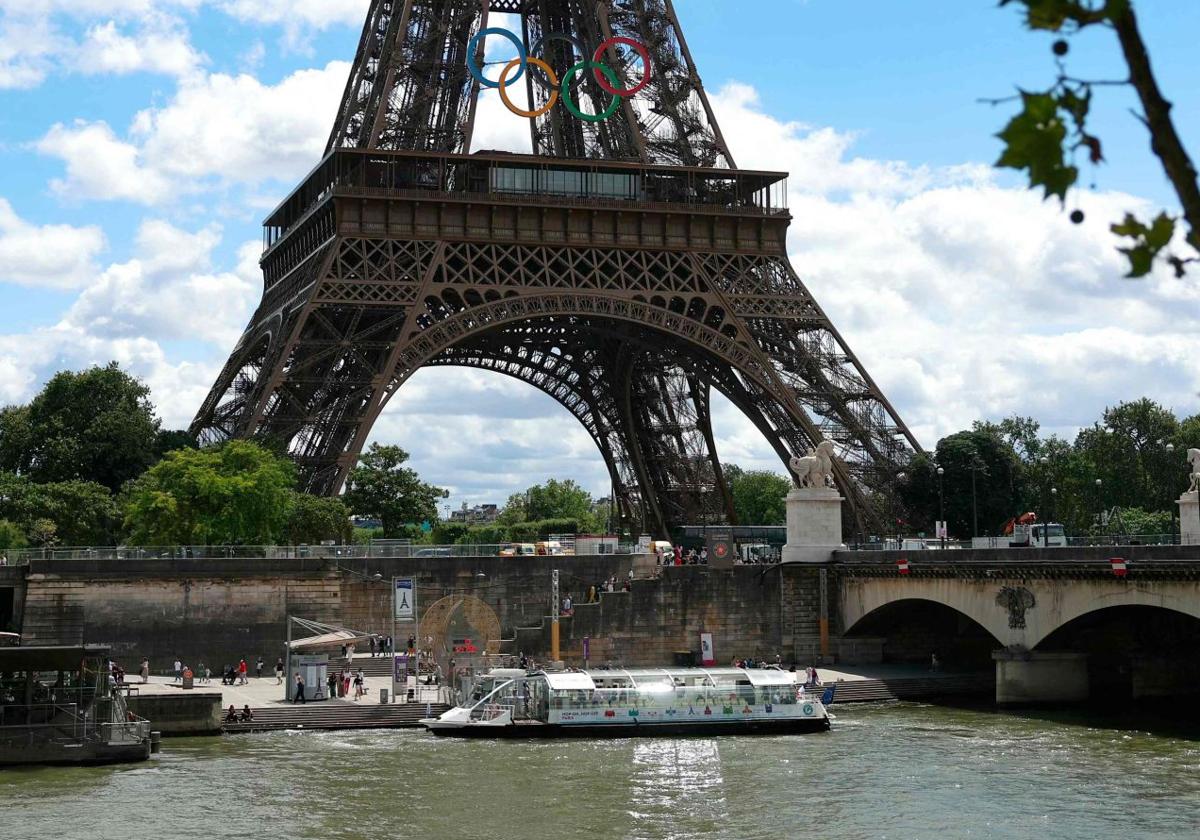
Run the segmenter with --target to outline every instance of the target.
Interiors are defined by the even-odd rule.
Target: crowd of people
[[[708,565],[708,552],[707,547],[702,547],[698,553],[694,548],[684,551],[681,546],[677,545],[670,549],[659,545],[655,549],[656,565],[661,566]]]

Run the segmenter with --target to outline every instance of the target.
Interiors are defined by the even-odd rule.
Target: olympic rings
[[[510,100],[507,90],[507,76],[514,66],[520,64],[521,58],[514,58],[505,66],[500,75],[498,84],[500,96],[508,109],[514,114],[532,119],[548,113],[558,101],[559,95],[557,88],[559,81],[551,66],[540,59],[528,56],[525,61],[538,67],[544,71],[552,84],[550,100],[542,108],[532,111],[527,111],[517,108]]]
[[[627,37],[617,36],[603,41],[596,50],[592,58],[592,62],[600,62],[607,47],[611,45],[624,44],[628,46],[638,53],[643,62],[643,78],[638,84],[628,90],[619,90],[615,88],[615,79],[611,87],[604,79],[598,69],[593,71],[599,85],[610,94],[619,97],[630,97],[635,95],[649,84],[651,77],[651,62],[649,52],[645,46]]]
[[[507,38],[516,46],[521,64],[521,69],[511,81],[516,82],[525,71],[525,65],[528,57],[522,40],[514,33],[505,29],[492,27],[483,29],[468,41],[467,58],[467,68],[471,75],[485,87],[500,88],[500,83],[490,81],[484,77],[481,69],[476,66],[474,58],[480,41],[488,35],[497,35]]]
[[[547,114],[561,98],[568,111],[577,118],[589,122],[598,122],[610,118],[620,107],[619,99],[635,96],[650,84],[652,73],[651,56],[646,46],[628,37],[616,36],[604,40],[596,49],[589,60],[583,43],[574,35],[562,31],[543,34],[528,52],[522,38],[509,30],[493,27],[482,29],[468,41],[467,68],[473,78],[485,87],[498,89],[505,106],[516,115],[532,119]],[[497,35],[508,39],[517,49],[518,57],[508,62],[496,82],[488,81],[475,58],[483,39],[489,35]],[[548,102],[534,111],[521,110],[508,97],[507,86],[520,78],[531,64],[543,71],[549,81],[549,87],[536,73],[531,76],[540,88],[551,91]],[[612,102],[601,113],[590,115],[583,112],[572,98],[569,86],[576,76],[590,69],[601,89],[613,96]],[[619,80],[616,72],[601,61],[606,52],[617,45],[625,45],[638,54],[643,64],[642,79],[632,87],[623,90],[618,88]],[[533,53],[542,53],[546,43],[555,40],[564,41],[572,45],[571,57],[577,53],[585,58],[566,72],[560,81],[546,59],[534,57]],[[518,70],[512,78],[508,78],[514,67]]]
[[[570,113],[579,119],[589,122],[599,122],[607,119],[615,113],[620,104],[619,96],[614,95],[608,108],[599,114],[591,115],[585,114],[576,106],[571,97],[569,87],[569,82],[576,74],[590,68],[597,72],[602,72],[611,82],[615,86],[618,80],[614,71],[606,65],[592,61],[582,61],[570,68],[564,76],[562,84],[563,101]]]

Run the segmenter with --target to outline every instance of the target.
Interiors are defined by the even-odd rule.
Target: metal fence
[[[331,558],[340,559],[439,558],[499,556],[512,549],[510,544],[431,545],[398,543],[388,541],[363,545],[227,546],[66,547],[5,551],[9,565],[23,565],[31,561],[82,560],[187,559],[264,559]],[[635,545],[618,546],[617,554],[631,554],[637,549]]]
[[[1047,547],[1038,539],[1026,545],[1013,545],[1010,537],[983,537],[972,540],[944,540],[920,538],[885,539],[848,543],[847,549],[854,551],[896,551],[984,549],[1033,548],[1060,548],[1102,546],[1176,545],[1181,542],[1177,534],[1144,534],[1140,535],[1107,535],[1067,537],[1065,546],[1052,543]]]

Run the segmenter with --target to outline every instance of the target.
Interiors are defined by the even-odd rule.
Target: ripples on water
[[[121,768],[0,770],[0,838],[69,840],[144,836],[156,838],[295,836],[325,840],[398,837],[526,840],[587,838],[771,840],[803,834],[852,838],[1200,838],[1200,741],[1117,728],[1095,728],[1072,721],[900,704],[840,707],[833,733],[794,737],[655,739],[604,741],[486,742],[439,739],[412,731],[281,733],[213,739],[167,740],[164,755],[147,764]]]

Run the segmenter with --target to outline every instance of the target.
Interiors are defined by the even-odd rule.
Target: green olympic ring
[[[589,122],[599,122],[607,119],[613,115],[620,106],[620,98],[614,95],[608,107],[603,112],[593,115],[586,114],[580,110],[572,99],[569,88],[569,83],[575,75],[588,69],[598,70],[604,74],[614,88],[618,83],[616,73],[606,65],[594,61],[584,60],[575,65],[564,74],[561,86],[562,97],[565,105],[570,113],[579,119]]]

